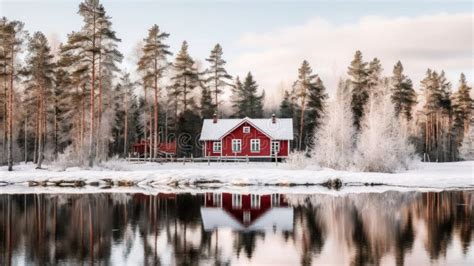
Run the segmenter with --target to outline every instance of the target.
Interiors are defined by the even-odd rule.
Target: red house
[[[217,228],[228,227],[240,231],[256,231],[265,230],[271,228],[275,228],[286,231],[291,231],[293,228],[293,210],[288,204],[284,196],[279,194],[251,194],[225,193],[205,193],[204,205],[201,209],[201,215],[203,222],[204,230],[211,231]]]
[[[293,124],[292,119],[288,119],[276,118],[274,114],[271,119],[252,119],[247,117],[242,119],[218,119],[215,115],[213,119],[205,119],[202,128],[200,139],[203,143],[203,153],[204,157],[222,157],[245,158],[284,158],[288,156],[290,149],[290,141],[293,140]]]

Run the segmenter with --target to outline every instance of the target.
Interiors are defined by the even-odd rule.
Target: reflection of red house
[[[271,119],[252,119],[247,117],[242,119],[218,119],[215,115],[213,119],[204,119],[200,140],[203,144],[204,151],[203,152],[204,157],[223,157],[246,158],[282,158],[287,157],[290,150],[290,141],[293,140],[293,126],[292,119],[277,118],[273,115]]]
[[[176,153],[176,141],[172,141],[174,142],[163,143],[159,143],[158,146],[158,153],[161,155],[170,155],[174,156]],[[142,140],[132,145],[134,146],[133,147],[133,152],[134,154],[138,154],[139,156],[143,156],[145,153],[150,154],[150,142],[147,140]]]
[[[284,196],[277,194],[267,194],[263,195],[257,194],[211,193],[206,193],[205,198],[204,205],[201,209],[201,214],[203,219],[204,229],[209,230],[219,227],[230,227],[239,230],[263,230],[270,227],[278,227],[283,230],[292,230],[293,218],[293,209],[289,208]]]

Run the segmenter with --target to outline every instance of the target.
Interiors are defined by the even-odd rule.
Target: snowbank
[[[424,189],[474,189],[473,161],[446,163],[419,163],[415,169],[393,174],[338,171],[330,169],[320,169],[310,166],[303,170],[294,170],[284,163],[217,163],[188,163],[184,165],[180,163],[135,163],[123,161],[115,161],[91,169],[69,168],[64,171],[56,171],[52,169],[37,170],[33,164],[26,164],[15,165],[13,172],[8,172],[6,167],[0,167],[0,193],[5,193],[13,191],[23,192],[27,190],[34,191],[82,191],[105,191],[104,186],[113,192],[123,192],[139,190],[145,192],[188,190],[204,189],[241,188],[247,191],[253,190],[249,186],[255,186],[257,191],[262,191],[262,185],[268,189],[278,185],[278,191],[318,192],[327,192],[327,188],[316,186],[303,186],[307,185],[316,185],[337,178],[343,182],[345,192],[350,191],[384,191],[395,188],[403,190]],[[86,189],[76,188],[44,187],[40,186],[31,187],[31,180],[37,183],[52,184],[62,182],[82,181],[86,184],[94,184]],[[121,181],[126,182],[126,186],[132,183],[132,187],[127,188],[114,186],[110,187],[111,182],[116,184]]]

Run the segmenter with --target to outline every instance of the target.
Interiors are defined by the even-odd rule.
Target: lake
[[[162,193],[155,195],[111,193],[91,194],[26,194],[0,195],[0,265],[47,264],[80,264],[127,265],[160,264],[164,265],[201,264],[265,264],[272,265],[325,264],[329,265],[394,264],[418,265],[435,264],[474,265],[474,191],[412,192],[400,192],[391,191],[382,193],[365,193],[333,195],[323,194],[250,194],[239,192],[194,193],[172,194]]]

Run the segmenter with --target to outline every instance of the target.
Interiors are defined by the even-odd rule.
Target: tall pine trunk
[[[90,103],[90,113],[89,146],[90,144],[89,151],[89,167],[93,167],[95,156],[94,151],[95,153],[95,143],[94,139],[95,119],[95,93],[96,65],[95,67],[96,56],[95,51],[96,47],[95,43],[96,25],[96,15],[94,10],[93,20],[92,43],[92,73],[91,80]]]
[[[128,90],[125,95],[125,110],[124,127],[124,150],[123,152],[125,158],[127,154],[127,149],[128,131]]]
[[[11,49],[11,60],[10,87],[8,105],[8,160],[8,171],[12,171],[13,169],[13,100],[14,86],[13,88],[14,80],[14,47],[12,44]]]
[[[154,89],[154,135],[153,154],[153,158],[157,158],[158,149],[158,145],[159,139],[158,134],[158,86],[157,67],[157,62],[156,57],[154,62],[155,64]]]

